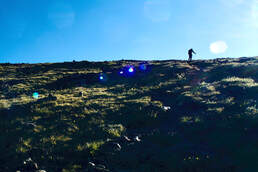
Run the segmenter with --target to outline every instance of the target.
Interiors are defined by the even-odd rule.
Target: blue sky
[[[146,60],[187,59],[187,50],[192,48],[198,53],[192,59],[206,59],[226,57],[258,56],[258,0],[215,0],[211,1],[197,0],[11,0],[0,0],[0,62],[22,63],[59,62],[76,60],[80,61],[84,60],[97,61],[128,59]]]

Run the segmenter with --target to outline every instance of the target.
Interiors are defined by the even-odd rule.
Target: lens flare
[[[147,70],[147,65],[145,64],[140,64],[140,67],[139,65],[140,70],[144,71]]]
[[[35,92],[34,92],[32,96],[33,96],[34,99],[38,99],[39,97],[39,93]]]
[[[102,73],[99,75],[99,80],[102,81],[107,81],[107,77],[106,74]]]
[[[135,72],[134,71],[134,68],[132,67],[131,67],[127,70],[131,73]]]

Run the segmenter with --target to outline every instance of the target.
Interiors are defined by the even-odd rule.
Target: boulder
[[[142,140],[138,137],[140,136],[136,136],[134,139],[134,141],[139,142]]]
[[[165,106],[162,108],[166,111],[168,111],[172,108],[169,106]]]
[[[24,171],[29,172],[33,172],[39,169],[37,163],[35,163],[30,157],[24,161],[22,166],[16,171],[19,171],[23,172]]]

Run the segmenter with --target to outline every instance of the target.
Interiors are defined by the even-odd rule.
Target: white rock
[[[95,166],[95,164],[91,162],[89,162],[89,165],[94,166]]]
[[[130,139],[126,136],[124,136],[125,140],[127,140],[129,142],[132,140]]]
[[[141,140],[141,138],[140,140],[138,136],[136,136],[135,139],[136,141],[140,142]]]
[[[170,110],[172,108],[169,106],[165,106],[162,108],[166,111]]]
[[[121,150],[121,147],[119,143],[114,144],[116,145],[116,149],[119,150]]]

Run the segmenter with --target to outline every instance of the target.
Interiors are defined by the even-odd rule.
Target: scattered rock
[[[38,166],[37,163],[35,163],[30,157],[24,161],[23,164],[20,169],[21,172],[26,171],[27,172],[34,171],[38,170]]]
[[[88,164],[88,169],[87,170],[91,172],[110,172],[110,170],[108,170],[105,166],[100,164],[96,165],[94,163],[90,162]]]
[[[121,149],[121,147],[119,143],[114,142],[110,142],[108,145],[112,148],[112,150],[116,151],[120,151]]]
[[[172,108],[169,106],[165,106],[162,108],[166,111],[168,111]]]
[[[114,144],[116,145],[116,150],[120,151],[121,149],[121,147],[119,143]]]
[[[110,154],[114,154],[115,152],[120,151],[122,147],[121,146],[120,144],[116,142],[111,141],[106,143],[102,146],[101,150],[103,153]]]
[[[91,162],[88,163],[90,167],[95,167],[95,164]]]
[[[36,127],[37,125],[35,123],[31,122],[25,122],[21,121],[21,124],[25,125],[30,126]]]
[[[123,136],[123,137],[126,141],[131,142],[131,138],[130,140],[127,136]]]
[[[134,141],[140,142],[141,140],[137,135],[134,139]]]

